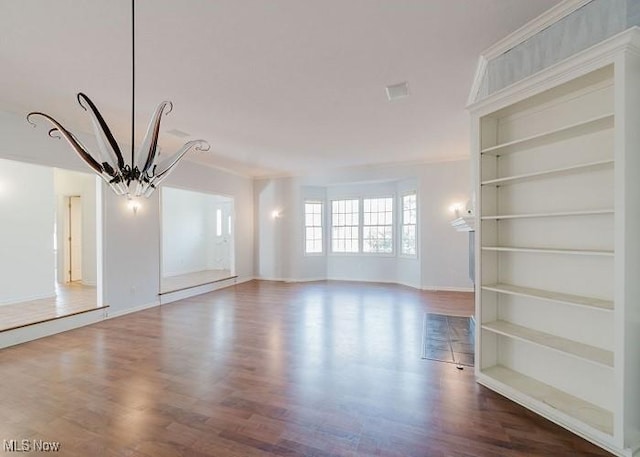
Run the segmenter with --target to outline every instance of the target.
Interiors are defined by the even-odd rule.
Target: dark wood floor
[[[282,456],[420,456],[437,457],[488,456],[604,456],[609,454],[475,383],[472,369],[457,370],[455,365],[421,359],[421,331],[424,311],[464,315],[472,313],[472,294],[422,292],[399,286],[331,282],[290,284],[254,281],[0,351],[0,439],[31,439],[60,441],[62,456],[217,456],[221,457]]]

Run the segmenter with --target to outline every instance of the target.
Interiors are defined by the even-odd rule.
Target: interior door
[[[77,281],[82,280],[82,221],[81,196],[72,196],[68,198],[68,208],[69,214],[68,223],[69,229],[68,233],[69,255],[70,263],[68,267],[69,275],[69,281]]]

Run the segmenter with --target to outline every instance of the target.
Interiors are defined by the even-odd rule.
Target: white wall
[[[259,223],[256,239],[258,255],[256,270],[260,278],[296,281],[319,279],[339,279],[403,283],[418,288],[446,290],[472,290],[473,285],[468,276],[468,238],[466,233],[456,232],[449,223],[454,217],[448,209],[455,202],[465,203],[471,196],[470,167],[468,160],[450,162],[368,167],[344,170],[310,176],[278,178],[257,180],[255,184],[256,216]],[[324,256],[304,255],[303,230],[303,204],[306,199],[320,199],[327,202],[339,198],[391,195],[397,197],[416,189],[418,198],[418,245],[419,257],[415,259],[392,256],[380,256],[361,254],[328,254]],[[281,217],[275,220],[271,217],[272,210],[281,210]],[[325,225],[328,229],[328,216]]]
[[[232,200],[222,196],[167,187],[163,187],[161,199],[162,203],[162,276],[172,276],[218,268],[218,260],[223,253],[219,244],[219,239],[228,238],[226,234],[228,229],[225,215],[232,214]],[[222,225],[222,236],[218,237],[216,233],[217,217],[216,210],[220,210],[223,218]],[[230,252],[226,252],[227,261],[222,263],[229,264]]]
[[[64,247],[64,228],[66,222],[67,210],[65,206],[65,197],[72,196],[81,196],[82,224],[82,282],[87,285],[95,286],[97,282],[97,275],[96,196],[96,181],[97,177],[93,174],[75,172],[62,169],[54,168],[54,185],[56,204],[57,242],[59,254],[57,260],[57,282],[64,282],[65,277],[64,270],[64,257],[61,251]]]
[[[54,226],[53,170],[49,168],[0,159],[0,304],[5,304],[53,296],[55,292],[53,236]]]
[[[235,273],[239,281],[254,278],[254,218],[253,179],[233,174],[191,162],[182,162],[165,182],[167,186],[219,195],[233,200],[233,224],[234,229],[233,245]]]
[[[195,192],[168,188],[162,188],[162,276],[170,276],[201,271],[207,269],[208,260],[207,243],[207,236],[211,234],[211,230],[206,201],[203,194]]]

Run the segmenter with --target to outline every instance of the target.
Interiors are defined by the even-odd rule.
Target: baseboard
[[[253,280],[255,277],[241,277],[243,278],[234,277],[228,279],[180,290],[173,292],[163,293],[159,298],[161,306],[167,304],[180,300],[204,294]]]
[[[408,287],[416,289],[421,289],[420,285],[418,284],[411,283],[405,282],[397,282],[394,284],[397,284]]]
[[[286,282],[295,283],[321,281],[362,282],[360,283],[383,284],[393,284],[400,285],[426,291],[459,292],[474,292],[474,287],[469,287],[431,286],[427,286],[423,287],[417,284],[407,282],[363,279],[338,277],[297,278],[286,278],[264,277],[256,277],[257,280],[280,282]]]
[[[0,301],[0,306],[17,304],[25,302],[43,299],[50,299],[56,297],[55,291],[53,294],[49,294],[35,295],[26,297],[22,297],[15,299],[4,301]]]
[[[152,308],[161,305],[160,300],[155,300],[155,301],[123,310],[112,312],[112,308],[108,308],[106,315],[105,313],[105,318],[111,319],[137,312]]]
[[[282,278],[264,277],[256,277],[252,279],[267,281],[281,282],[294,283],[315,282],[320,281],[326,281],[327,279],[326,277],[306,278]]]
[[[45,322],[30,325],[6,331],[0,333],[0,349],[38,339],[92,324],[102,321],[105,317],[108,308],[103,308]]]
[[[82,280],[82,285],[90,287],[97,287],[97,282],[95,281],[88,281]]]
[[[474,292],[474,288],[464,287],[459,287],[439,286],[424,286],[420,288],[425,291],[444,292],[466,292],[470,293]]]

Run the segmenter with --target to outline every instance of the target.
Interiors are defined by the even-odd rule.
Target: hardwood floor
[[[0,306],[0,332],[22,327],[36,323],[48,321],[76,314],[98,309],[96,288],[78,283],[56,284],[54,297],[34,300]]]
[[[294,284],[254,281],[6,349],[1,351],[0,439],[60,441],[62,456],[195,456],[240,457],[263,456],[423,456],[427,457],[514,456],[604,456],[609,454],[475,383],[472,369],[457,370],[455,365],[421,359],[421,330],[424,311],[468,316],[473,309],[471,294],[422,292],[400,286],[333,282]]]

